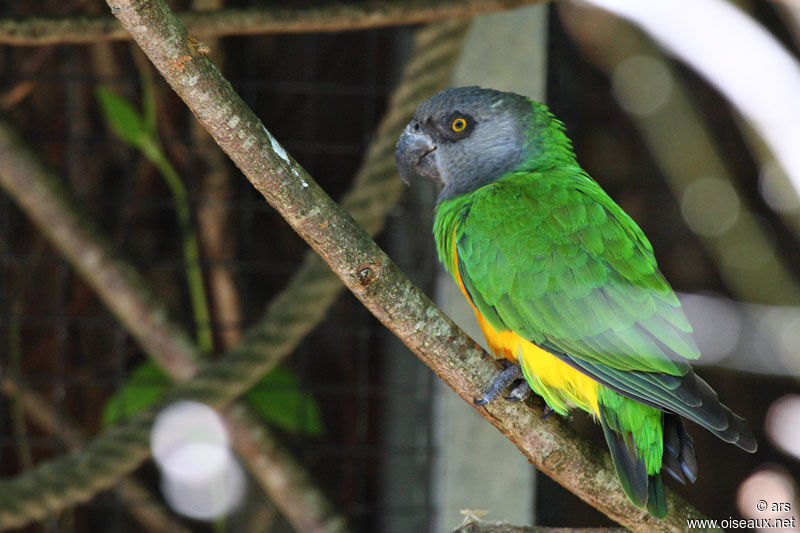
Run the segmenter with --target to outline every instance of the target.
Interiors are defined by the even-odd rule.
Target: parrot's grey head
[[[395,154],[398,171],[407,184],[412,173],[429,178],[443,185],[439,200],[469,192],[489,183],[508,172],[517,169],[530,153],[533,141],[532,134],[538,117],[534,102],[521,95],[476,87],[446,89],[421,103],[398,141]]]

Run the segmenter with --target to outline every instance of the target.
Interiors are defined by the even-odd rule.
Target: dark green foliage
[[[114,133],[134,147],[140,147],[149,136],[146,119],[130,102],[105,87],[96,87],[95,94],[102,108],[103,114]]]
[[[263,419],[269,423],[287,430],[294,432],[304,433],[317,436],[323,434],[323,427],[319,408],[313,397],[302,389],[299,379],[294,373],[282,367],[277,367],[272,371],[264,376],[257,385],[248,391],[245,396],[248,402]]]
[[[319,408],[314,398],[303,390],[297,376],[287,369],[281,367],[277,367],[265,376],[245,395],[252,408],[267,422],[288,431],[313,435],[323,434],[323,429]],[[150,361],[145,361],[132,371],[126,383],[109,399],[104,408],[102,418],[103,426],[110,426],[152,406],[162,399],[172,385],[171,379],[156,365]]]
[[[127,380],[120,389],[111,396],[104,407],[102,415],[102,424],[106,427],[111,426],[120,421],[129,419],[139,412],[155,404],[164,396],[171,385],[171,380],[157,365],[150,361],[145,361],[133,370],[129,375]]]

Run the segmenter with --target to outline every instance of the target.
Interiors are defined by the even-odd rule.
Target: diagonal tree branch
[[[352,292],[389,328],[465,400],[471,401],[496,369],[485,358],[484,353],[419,291],[344,210],[332,201],[304,170],[286,152],[235,92],[204,54],[199,53],[187,31],[162,0],[108,0],[112,10],[172,87],[255,187],[328,264]],[[521,406],[501,403],[480,411],[525,452],[540,468],[606,514],[632,529],[642,531],[683,530],[689,517],[695,518],[700,514],[672,492],[669,496],[671,512],[665,520],[656,520],[631,504],[620,489],[607,455],[576,435],[558,420],[541,420],[541,414]]]
[[[181,20],[193,34],[199,37],[216,37],[251,34],[325,32],[354,30],[465,19],[478,14],[543,2],[548,0],[416,0],[394,1],[379,1],[351,3],[329,3],[315,7],[271,6],[244,8],[228,8],[209,11],[201,10],[187,11],[180,14]],[[130,39],[130,35],[113,17],[88,15],[61,19],[36,17],[21,19],[0,19],[0,43],[21,46],[35,46],[59,44],[82,44],[101,41]]]
[[[46,233],[57,225],[63,232],[48,235],[86,278],[146,351],[160,347],[146,336],[156,330],[158,338],[175,340],[176,346],[169,347],[178,368],[188,367],[187,373],[194,373],[193,349],[187,333],[165,317],[165,307],[150,293],[135,270],[120,259],[98,233],[31,154],[17,143],[8,129],[0,127],[0,182]],[[302,337],[318,323],[343,285],[317,255],[309,251],[301,267],[286,289],[270,304],[265,317],[231,353],[198,378],[197,382],[177,389],[171,398],[203,398],[216,405],[223,405],[251,386],[281,358],[291,352]],[[371,144],[352,189],[342,201],[372,234],[379,230],[389,209],[394,205],[403,188],[394,171],[393,154],[395,141],[421,96],[444,87],[466,26],[462,23],[450,23],[418,31],[414,51]],[[84,453],[55,461],[0,487],[0,529],[23,524],[91,496],[137,466],[147,455],[147,435],[152,418],[147,412],[139,418],[112,430],[88,446]],[[263,481],[266,491],[285,501],[287,479],[281,480],[275,473],[298,471],[289,465],[270,462],[275,453],[266,453],[266,462],[259,456],[268,436],[234,422],[228,424],[237,435],[236,446],[256,478]],[[308,529],[309,518],[329,516],[306,508],[296,521],[299,529]],[[94,472],[87,472],[84,464],[100,464]],[[112,461],[108,458],[125,457],[125,461]],[[120,302],[116,300],[133,298],[133,302]],[[317,523],[331,523],[321,519]]]

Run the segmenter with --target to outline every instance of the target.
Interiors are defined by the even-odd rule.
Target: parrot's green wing
[[[496,330],[512,330],[623,395],[664,410],[675,412],[703,425],[722,438],[748,449],[750,442],[737,442],[741,420],[720,404],[714,391],[694,374],[687,362],[700,356],[691,334],[692,330],[672,289],[658,270],[651,246],[638,226],[579,167],[562,167],[545,172],[511,174],[472,193],[458,210],[455,239],[460,277],[475,306]]]

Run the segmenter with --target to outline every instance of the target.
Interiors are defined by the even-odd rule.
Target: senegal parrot
[[[510,400],[523,398],[532,390],[544,398],[549,410],[565,416],[573,406],[588,412],[601,424],[622,488],[633,503],[660,518],[667,513],[661,474],[663,468],[680,482],[696,481],[697,467],[692,439],[685,431],[681,416],[696,422],[727,442],[754,453],[758,445],[743,419],[730,411],[687,362],[701,355],[676,295],[658,269],[651,245],[638,226],[578,164],[564,126],[545,105],[517,94],[473,87],[446,89],[420,104],[396,145],[396,164],[407,183],[413,173],[431,179],[443,186],[437,200],[433,230],[439,258],[472,306],[490,349],[509,363],[476,403],[492,401],[510,385],[525,379],[511,391]]]

